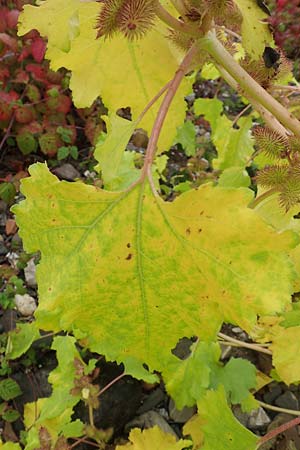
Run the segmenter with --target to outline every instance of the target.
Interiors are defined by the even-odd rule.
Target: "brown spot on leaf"
[[[133,253],[129,253],[125,259],[127,260],[131,260],[133,255],[131,254]]]
[[[127,243],[127,248],[130,248],[131,247],[131,243]]]
[[[199,228],[198,231],[198,233],[201,233],[202,232],[202,228]]]
[[[191,229],[189,228],[186,229],[186,234],[189,235],[191,234]]]

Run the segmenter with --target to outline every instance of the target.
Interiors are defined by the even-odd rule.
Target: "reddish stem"
[[[282,425],[272,430],[264,436],[259,440],[259,446],[268,441],[287,430],[295,426],[300,424],[300,417],[296,417],[298,418],[293,419]]]
[[[100,396],[114,384],[126,375],[126,373],[124,372],[115,378],[102,389],[100,391],[98,394],[98,398]]]
[[[192,61],[196,54],[198,49],[196,45],[193,45],[188,52],[181,63],[172,81],[170,82],[168,90],[161,104],[157,115],[155,121],[151,134],[146,152],[145,161],[142,174],[140,180],[143,181],[147,175],[148,175],[151,180],[151,168],[155,154],[158,140],[160,135],[163,124],[169,109],[172,101],[181,82],[183,78],[188,70]]]

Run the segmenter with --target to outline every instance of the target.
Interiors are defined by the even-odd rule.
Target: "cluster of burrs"
[[[267,166],[258,172],[256,179],[258,184],[265,188],[279,192],[279,203],[287,211],[296,204],[300,202],[300,139],[294,136],[284,136],[275,131],[268,128],[259,126],[255,128],[253,132],[256,144],[260,152],[262,152],[270,158],[274,160],[274,164]]]

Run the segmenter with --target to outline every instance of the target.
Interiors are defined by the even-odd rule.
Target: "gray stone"
[[[129,432],[133,428],[137,427],[143,429],[151,428],[157,425],[163,432],[171,434],[178,439],[178,437],[175,432],[163,417],[157,412],[152,410],[145,413],[135,418],[131,421],[125,426],[125,432]]]
[[[19,254],[15,252],[9,251],[11,252],[7,253],[6,257],[9,263],[12,267],[16,269],[17,267],[17,263],[19,259]]]
[[[36,266],[34,260],[34,258],[31,258],[24,269],[24,273],[26,282],[29,287],[35,287],[37,286],[36,277]]]
[[[178,410],[175,405],[174,401],[171,399],[169,403],[169,415],[172,420],[177,423],[185,423],[195,414],[197,410],[196,406],[190,407],[184,407],[182,410]]]
[[[162,389],[158,387],[157,389],[153,390],[145,400],[138,410],[137,413],[139,415],[144,413],[154,408],[155,407],[164,400],[166,396]]]
[[[8,253],[8,249],[4,244],[4,243],[0,241],[0,256],[3,256],[7,254]]]
[[[80,178],[80,174],[71,164],[67,163],[63,164],[63,165],[52,170],[53,173],[60,178],[65,180],[72,181],[77,178]]]
[[[237,420],[244,426],[247,427],[249,418],[249,413],[243,412],[240,406],[239,405],[235,405],[232,407],[232,411]]]
[[[259,430],[264,429],[270,424],[271,420],[263,408],[259,407],[258,409],[254,410],[250,413],[248,423],[248,427],[254,430]]]
[[[19,313],[23,316],[27,317],[32,315],[36,309],[37,307],[35,299],[28,294],[20,295],[21,294],[16,294],[14,300],[17,309]]]
[[[0,214],[0,226],[1,226],[5,227],[7,219],[7,216],[5,212],[1,213]]]
[[[269,385],[269,389],[271,390],[263,395],[264,402],[268,403],[269,404],[273,404],[274,400],[278,398],[281,394],[282,393],[282,389],[279,384],[275,384],[274,386]]]
[[[293,393],[290,391],[286,391],[275,400],[275,404],[280,407],[283,408],[294,410],[298,410],[299,408],[299,403],[297,398],[294,393]]]
[[[2,200],[0,200],[0,211],[1,213],[6,211],[7,207],[7,203]]]

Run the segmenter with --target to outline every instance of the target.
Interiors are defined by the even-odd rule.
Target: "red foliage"
[[[33,3],[33,0],[13,0],[14,7],[0,6],[0,80],[1,84],[0,99],[0,127],[4,132],[8,129],[7,137],[13,138],[23,155],[38,151],[47,157],[54,157],[59,147],[67,145],[76,145],[77,133],[75,123],[77,121],[80,129],[85,130],[87,139],[94,143],[97,136],[101,130],[99,126],[99,102],[90,109],[94,116],[98,118],[90,122],[88,115],[83,115],[74,108],[68,87],[69,77],[64,69],[57,72],[52,71],[49,67],[49,63],[44,58],[47,44],[45,39],[41,37],[37,30],[32,30],[21,37],[17,36],[17,24],[20,11],[24,4]]]

